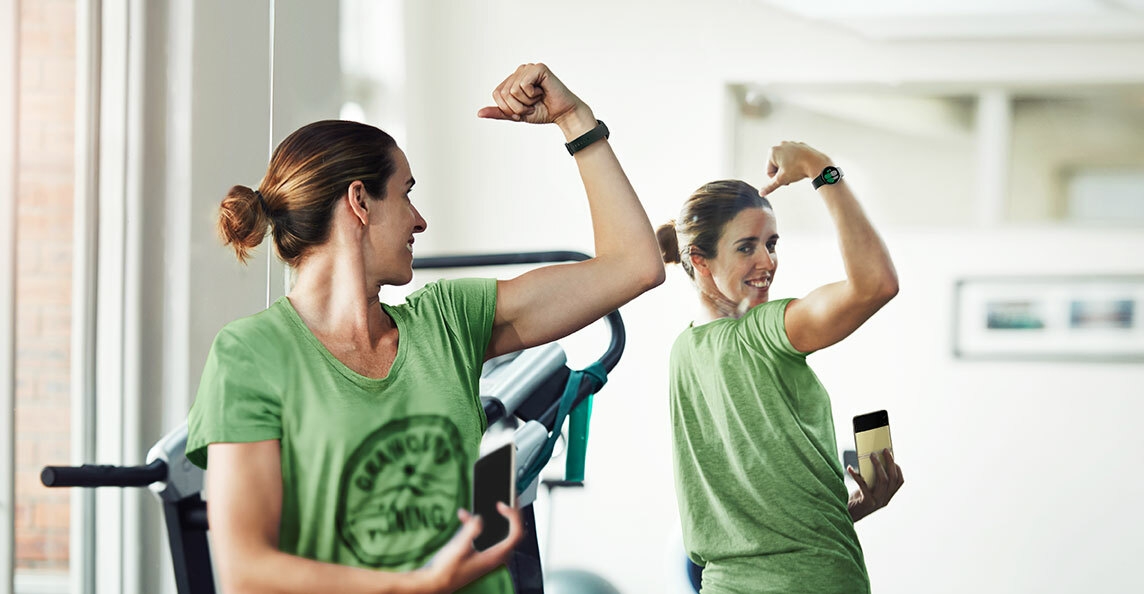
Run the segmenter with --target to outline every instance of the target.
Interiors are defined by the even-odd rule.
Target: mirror
[[[755,184],[763,179],[768,149],[780,140],[802,140],[827,152],[842,167],[868,207],[879,211],[877,219],[887,225],[929,227],[1011,224],[1069,223],[1095,225],[1144,225],[1144,85],[997,88],[983,86],[865,85],[850,87],[813,87],[737,84],[728,86],[733,105],[732,172]],[[792,201],[784,204],[784,225],[823,229],[830,222],[812,209],[818,205]]]

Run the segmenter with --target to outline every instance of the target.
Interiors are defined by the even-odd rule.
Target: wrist
[[[565,137],[566,143],[575,139],[596,127],[597,123],[596,119],[591,109],[586,104],[580,103],[575,109],[556,118],[555,123],[559,126]]]
[[[806,170],[806,177],[809,179],[814,179],[824,171],[827,167],[834,166],[832,160],[823,156],[824,157],[811,159]]]
[[[415,584],[415,592],[431,593],[435,594],[445,592],[446,581],[443,576],[437,572],[430,569],[421,569],[412,572],[413,581]]]

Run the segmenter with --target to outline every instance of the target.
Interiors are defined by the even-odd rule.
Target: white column
[[[18,61],[19,17],[18,2],[14,0],[0,0],[0,75],[0,143],[0,242],[0,310],[0,591],[14,591],[14,403],[15,381],[14,373],[15,299],[15,267],[16,167],[18,132],[18,121],[16,110],[19,76]]]
[[[1012,139],[1012,114],[1011,97],[1008,92],[998,89],[987,89],[978,94],[976,118],[976,137],[977,141],[976,220],[980,226],[995,226],[1003,222],[1007,197]]]
[[[97,258],[95,367],[93,421],[99,429],[96,435],[94,461],[104,464],[124,464],[124,401],[134,396],[126,393],[129,381],[125,374],[125,360],[133,354],[125,352],[126,328],[131,312],[124,308],[130,291],[125,238],[127,229],[126,195],[129,190],[128,167],[129,83],[129,39],[132,34],[129,5],[122,2],[109,2],[101,6],[103,34],[101,38],[101,83],[97,210],[98,226]],[[125,591],[124,497],[122,489],[96,489],[95,494],[95,593],[108,594]]]
[[[96,268],[98,217],[99,149],[100,81],[102,3],[98,0],[79,0],[76,6],[76,58],[75,171],[73,234],[73,267],[72,271],[70,395],[71,463],[78,464],[95,461],[95,404]],[[90,592],[95,577],[94,514],[95,493],[88,489],[72,489],[69,531],[69,582],[71,592]]]

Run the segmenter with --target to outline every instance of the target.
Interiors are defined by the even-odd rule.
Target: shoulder
[[[784,298],[763,303],[751,309],[741,320],[740,328],[751,343],[766,350],[794,356],[806,356],[791,345],[786,329],[785,313],[789,305],[794,302],[795,298]]]
[[[221,329],[216,337],[216,342],[220,340],[243,342],[282,338],[294,330],[292,317],[297,318],[286,298],[282,297],[266,309],[257,313],[234,320],[228,323]]]
[[[460,279],[439,280],[429,283],[408,295],[404,303],[394,307],[399,310],[403,309],[415,316],[440,314],[450,318],[454,314],[466,317],[491,315],[495,310],[497,291],[497,280],[492,278],[464,278]]]
[[[254,360],[262,360],[271,354],[290,349],[304,340],[303,336],[304,324],[291,307],[284,296],[263,311],[231,321],[221,328],[216,335],[211,346],[211,358],[231,359],[237,356]]]
[[[406,299],[406,303],[413,304],[425,300],[443,300],[471,297],[482,297],[491,294],[495,295],[497,284],[496,278],[461,278],[459,279],[446,279],[430,282],[410,294]]]
[[[768,301],[752,308],[740,319],[745,326],[763,326],[769,329],[779,328],[785,331],[785,314],[787,307],[796,300],[792,298],[786,298]]]

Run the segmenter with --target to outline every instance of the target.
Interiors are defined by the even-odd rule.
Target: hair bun
[[[262,243],[270,223],[265,201],[259,192],[243,185],[236,185],[230,189],[220,205],[218,230],[224,244],[234,247],[238,261],[246,262],[252,250]]]
[[[678,239],[674,219],[660,226],[656,230],[656,234],[662,257],[665,264],[681,263]]]

